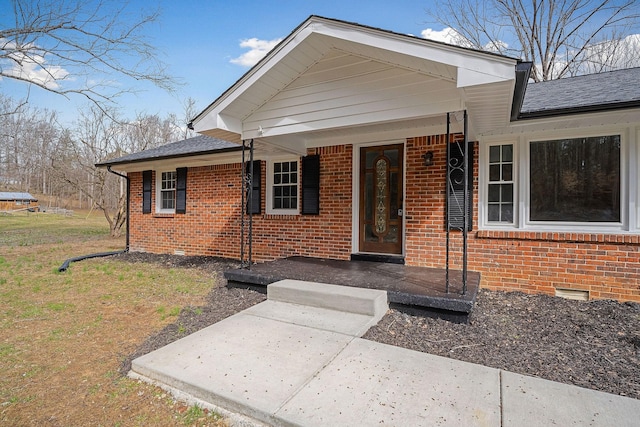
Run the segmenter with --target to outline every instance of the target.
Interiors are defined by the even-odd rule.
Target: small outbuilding
[[[24,209],[32,208],[37,207],[38,199],[34,197],[30,194],[26,192],[0,192],[0,211],[6,211]]]

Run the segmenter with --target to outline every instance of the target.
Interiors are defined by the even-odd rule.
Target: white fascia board
[[[500,70],[501,67],[493,67],[492,71],[488,69],[486,70],[478,71],[465,68],[457,68],[457,88],[463,88],[473,86],[496,83],[508,81],[515,81],[515,67],[505,70]]]
[[[442,44],[423,39],[414,38],[367,28],[359,28],[356,32],[351,25],[338,22],[315,22],[311,25],[314,32],[356,43],[372,46],[382,49],[400,53],[410,56],[451,66],[492,76],[500,81],[510,79],[515,79],[515,65],[518,60],[477,51]]]

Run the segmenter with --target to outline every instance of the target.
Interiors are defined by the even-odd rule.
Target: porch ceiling
[[[318,17],[311,17],[257,65],[194,120],[195,131],[235,142],[244,139],[259,139],[262,143],[289,151],[304,153],[307,147],[369,138],[374,135],[383,139],[421,135],[425,132],[443,132],[446,125],[446,113],[468,109],[471,135],[506,126],[509,122],[511,103],[515,79],[514,59],[460,48],[426,40]],[[462,130],[454,123],[454,130]]]

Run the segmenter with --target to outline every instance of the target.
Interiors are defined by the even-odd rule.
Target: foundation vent
[[[563,298],[572,300],[585,301],[589,301],[589,291],[585,290],[568,289],[556,288],[555,291],[555,296]]]

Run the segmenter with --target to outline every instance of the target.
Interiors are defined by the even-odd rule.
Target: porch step
[[[385,315],[388,309],[387,292],[380,290],[368,289],[289,279],[285,279],[268,285],[267,290],[267,296],[268,300],[334,310],[350,313],[372,316],[379,320]]]

